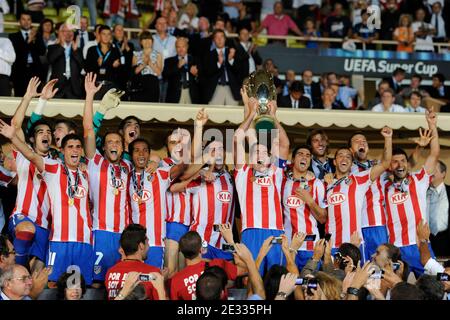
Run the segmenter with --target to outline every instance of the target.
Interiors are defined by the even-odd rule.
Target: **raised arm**
[[[96,74],[92,73],[88,73],[85,78],[85,85],[86,97],[84,109],[83,120],[83,125],[85,145],[85,153],[87,158],[91,159],[95,156],[96,150],[96,139],[93,122],[93,104],[94,96],[100,89],[102,85],[96,86],[95,84],[96,78]]]
[[[370,173],[370,177],[371,181],[374,181],[380,177],[382,173],[388,169],[390,165],[392,154],[392,140],[393,130],[386,126],[382,129],[381,133],[383,136],[385,140],[383,155],[381,162],[373,167]]]
[[[437,126],[437,114],[433,111],[426,111],[426,118],[428,125],[429,129],[432,133],[432,137],[430,143],[430,153],[425,162],[424,167],[427,173],[431,176],[434,172],[439,158],[440,153],[440,149],[438,133]]]
[[[238,169],[242,168],[245,163],[245,139],[251,125],[257,114],[257,107],[258,103],[255,98],[250,98],[248,102],[249,106],[249,111],[247,116],[236,131],[234,135],[234,141],[233,156],[234,160],[235,168]],[[249,145],[256,143],[256,135],[252,135],[249,139]]]
[[[263,299],[265,299],[265,293],[264,284],[260,274],[251,253],[247,247],[243,244],[237,243],[235,246],[236,254],[243,260],[247,267],[248,271],[250,286],[254,294],[256,294]]]
[[[26,145],[24,141],[17,136],[15,127],[6,123],[0,119],[0,134],[11,140],[16,149],[27,159],[36,166],[40,173],[44,171],[44,162],[42,157],[36,153]]]

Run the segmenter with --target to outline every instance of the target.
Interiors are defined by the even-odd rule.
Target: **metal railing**
[[[261,38],[269,40],[282,40],[286,42],[286,46],[289,47],[289,41],[300,41],[305,42],[310,41],[324,43],[342,43],[349,39],[322,37],[320,37],[289,36],[276,36],[263,34],[259,34],[257,38]],[[124,28],[128,38],[129,39],[133,38],[133,35],[137,35],[144,30],[148,30],[152,33],[156,33],[155,29],[128,28]],[[397,45],[399,42],[392,40],[373,40],[370,44],[393,45]],[[433,46],[438,48],[438,53],[442,53],[444,48],[450,48],[450,43],[440,42],[438,43],[433,43]],[[16,27],[19,25],[18,22],[5,21],[3,24],[6,26],[11,26]],[[366,50],[366,43],[358,39],[350,39],[356,43],[362,43],[362,50]],[[238,37],[238,33],[227,34],[227,37],[234,38]],[[40,25],[35,23],[33,26],[37,27]],[[88,29],[92,30],[93,26]],[[414,42],[412,45],[416,44]]]

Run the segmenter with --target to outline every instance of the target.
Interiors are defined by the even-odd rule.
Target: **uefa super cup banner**
[[[282,73],[289,69],[300,71],[306,69],[310,69],[316,74],[333,71],[339,74],[358,74],[368,77],[380,78],[390,76],[395,69],[400,67],[406,70],[407,78],[413,74],[419,74],[425,79],[429,79],[434,74],[439,72],[448,75],[450,72],[450,53],[441,54],[424,52],[412,53],[389,51],[362,50],[348,51],[341,49],[309,49],[287,48],[271,46],[259,48],[261,54],[264,59],[272,57],[280,73]]]

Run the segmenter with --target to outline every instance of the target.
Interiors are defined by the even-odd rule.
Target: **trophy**
[[[276,92],[276,88],[274,84],[273,77],[270,73],[264,70],[259,70],[254,72],[249,76],[248,81],[246,85],[247,91],[248,96],[256,98],[258,102],[258,115],[255,120],[255,128],[257,131],[262,130],[271,130],[275,128],[274,119],[269,113],[269,109],[268,104],[270,100],[276,100],[277,95]]]

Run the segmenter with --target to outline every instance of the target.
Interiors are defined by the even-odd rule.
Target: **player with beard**
[[[127,188],[130,169],[129,165],[121,158],[123,150],[123,137],[117,132],[108,132],[103,138],[103,155],[96,149],[96,136],[93,123],[93,100],[96,93],[100,90],[102,85],[95,86],[96,74],[88,73],[85,78],[85,85],[86,97],[83,118],[83,122],[85,146],[85,154],[88,161],[90,192],[90,198],[94,201],[92,210],[93,222],[94,251],[96,258],[94,265],[93,281],[103,283],[106,271],[120,259],[119,248],[120,235],[129,222],[129,210],[127,202],[128,192]],[[118,106],[123,92],[112,89],[107,92],[112,101],[110,105]]]
[[[319,238],[319,231],[317,227],[318,222],[324,224],[327,219],[326,205],[324,200],[325,194],[325,188],[323,182],[315,177],[308,170],[311,163],[311,148],[306,145],[302,145],[295,148],[292,153],[292,165],[287,171],[283,180],[282,189],[282,198],[284,218],[284,224],[287,236],[289,240],[301,233],[308,235],[315,235],[317,241]],[[302,270],[308,260],[312,257],[314,248],[315,240],[304,242],[296,256],[296,263],[299,270]]]
[[[312,158],[311,162],[310,169],[318,179],[323,180],[326,174],[335,173],[335,166],[333,160],[327,157],[329,141],[327,134],[322,130],[313,130],[308,137],[306,143],[308,145],[311,147],[312,154]]]
[[[409,264],[411,269],[417,276],[423,273],[423,267],[420,261],[420,255],[416,238],[416,230],[418,225],[422,220],[426,220],[426,209],[427,203],[426,194],[439,158],[440,148],[438,139],[437,120],[437,115],[432,111],[430,112],[426,111],[426,118],[429,129],[432,133],[432,138],[430,144],[430,153],[425,162],[424,166],[420,171],[411,173],[408,170],[408,165],[407,156],[404,150],[396,148],[393,153],[390,169],[393,175],[393,179],[386,177],[387,181],[385,189],[385,198],[387,214],[387,223],[389,238],[389,242],[400,248],[402,254],[402,258]]]
[[[268,147],[255,141],[256,136],[250,127],[257,115],[258,103],[255,98],[250,98],[248,102],[249,106],[249,113],[234,135],[234,148],[233,152],[235,167],[234,177],[236,189],[240,204],[242,224],[241,241],[250,249],[255,260],[262,245],[268,237],[279,237],[284,233],[281,190],[284,173],[283,169],[272,163]],[[274,140],[278,140],[278,150],[272,149],[272,155],[278,157],[280,163],[287,159],[289,148],[289,140],[284,130],[275,116],[277,107],[275,101],[270,101],[268,105],[270,109],[270,114],[275,118],[275,128],[278,132],[278,136]],[[270,250],[260,265],[260,273],[262,274],[274,264],[281,264],[284,258],[279,241]],[[249,139],[249,165],[245,160],[245,149],[244,144],[247,135]]]
[[[361,222],[365,260],[369,260],[376,251],[378,246],[389,241],[386,226],[386,216],[384,198],[384,192],[385,180],[379,177],[370,187],[365,195],[362,210],[362,220]],[[353,155],[353,163],[351,172],[356,173],[364,171],[378,164],[378,160],[368,160],[369,147],[365,135],[361,132],[356,132],[350,137],[348,145]]]
[[[29,258],[35,257],[31,263],[31,269],[38,271],[43,268],[48,248],[48,242],[50,222],[50,208],[46,184],[34,165],[28,161],[20,151],[13,150],[13,155],[16,163],[18,180],[17,186],[18,192],[14,211],[10,218],[9,223],[8,230],[13,238],[13,243],[17,253],[17,263],[21,264],[28,267]],[[22,129],[22,125],[26,111],[31,101],[34,97],[41,96],[47,99],[51,99],[58,89],[53,90],[54,82],[49,82],[43,89],[41,93],[36,92],[41,82],[35,77],[30,80],[26,92],[11,121],[21,142],[25,143],[25,137]],[[44,157],[50,157],[50,147],[52,140],[50,124],[42,120],[35,123],[29,132],[29,140],[33,147],[33,151]]]
[[[30,149],[17,135],[15,127],[7,125],[4,121],[0,120],[0,133],[10,140],[21,154],[31,163],[40,174],[47,187],[48,195],[51,200],[50,205],[52,220],[47,259],[47,265],[53,268],[48,280],[54,282],[72,266],[77,267],[89,286],[92,282],[93,256],[91,227],[92,223],[89,205],[89,190],[88,173],[84,170],[80,170],[79,166],[83,148],[81,138],[75,135],[67,135],[62,142],[62,149],[65,160],[56,160],[50,159]],[[51,132],[48,127],[45,133],[48,147],[51,137]]]
[[[346,148],[340,148],[336,150],[334,162],[336,170],[333,181],[326,184],[326,196],[328,208],[328,220],[326,226],[326,232],[331,234],[334,251],[343,243],[349,242],[353,234],[357,233],[360,238],[362,235],[361,229],[362,211],[366,194],[373,182],[377,180],[383,172],[389,168],[392,150],[392,128],[384,127],[381,132],[385,140],[383,158],[380,164],[377,164],[372,167],[360,172],[352,173],[353,155],[350,149]],[[362,247],[364,257],[364,247]]]

